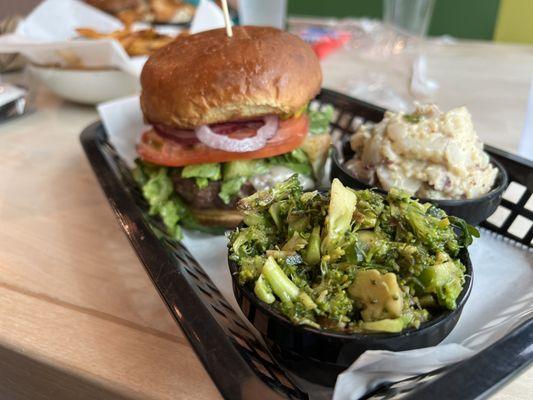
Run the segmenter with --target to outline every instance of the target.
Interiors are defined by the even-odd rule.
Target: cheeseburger
[[[207,227],[228,228],[238,225],[243,218],[236,208],[238,200],[259,190],[266,189],[296,173],[305,189],[314,189],[320,177],[331,144],[327,127],[333,110],[310,112],[307,106],[320,89],[322,80],[320,64],[312,49],[297,36],[274,28],[245,26],[233,28],[233,36],[229,38],[223,28],[181,37],[154,53],[145,64],[141,77],[142,90],[140,101],[145,120],[152,128],[143,134],[137,147],[139,157],[134,175],[141,185],[152,214],[158,214],[172,233],[179,237],[179,225],[203,229]]]

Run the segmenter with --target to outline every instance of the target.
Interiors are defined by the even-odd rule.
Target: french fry
[[[105,36],[105,35],[98,32],[93,29],[89,28],[77,28],[76,31],[80,36],[91,39],[99,39],[103,37],[101,36]]]
[[[95,40],[102,39],[116,39],[130,56],[149,55],[154,51],[166,45],[175,39],[171,36],[160,34],[153,29],[148,29],[133,31],[128,24],[123,30],[119,30],[108,33],[102,33],[90,28],[77,28],[76,31],[82,37]]]

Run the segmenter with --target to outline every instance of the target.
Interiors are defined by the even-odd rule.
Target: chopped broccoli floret
[[[425,292],[436,294],[438,303],[442,306],[452,310],[456,309],[456,301],[457,297],[461,291],[464,280],[464,266],[458,261],[450,261],[428,267],[421,274],[419,278],[422,283],[425,287]]]
[[[352,219],[356,206],[357,198],[354,192],[344,187],[338,179],[334,179],[332,183],[328,213],[324,223],[325,227],[325,236],[321,244],[321,252],[330,256],[332,261],[342,256],[341,243],[344,239],[345,234],[351,229]]]
[[[300,195],[302,191],[297,174],[294,174],[287,180],[274,186],[271,190],[260,191],[255,193],[250,196],[239,201],[239,208],[244,211],[248,210],[268,208],[273,203],[287,198]]]
[[[283,271],[273,258],[269,257],[265,263],[262,270],[262,274],[265,278],[276,295],[282,302],[289,302],[295,299],[300,294],[300,290],[289,278]]]
[[[269,304],[295,323],[342,331],[399,332],[408,327],[417,328],[430,318],[429,308],[434,316],[438,310],[455,308],[457,298],[464,285],[464,268],[457,256],[461,248],[469,245],[478,232],[462,220],[447,216],[445,212],[430,204],[422,204],[412,199],[406,194],[393,189],[386,198],[370,190],[354,191],[343,186],[338,180],[334,180],[329,195],[317,192],[302,193],[295,176],[272,190],[255,194],[241,201],[240,206],[245,212],[245,227],[236,229],[230,236],[230,258],[239,264],[239,283],[252,284],[259,299]]]
[[[274,303],[275,298],[272,292],[272,288],[265,278],[263,274],[260,274],[255,283],[254,292],[260,300],[268,304]]]

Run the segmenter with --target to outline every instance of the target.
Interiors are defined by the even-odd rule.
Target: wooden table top
[[[181,331],[174,323],[120,229],[81,149],[78,136],[82,129],[98,118],[94,108],[64,103],[39,86],[36,98],[37,112],[0,125],[0,333],[0,398],[95,398],[212,399],[220,396]],[[465,103],[472,112],[480,138],[494,145],[516,152],[523,121],[533,62],[533,47],[462,43],[458,45],[428,49],[429,74],[441,84],[435,99],[444,109]],[[326,87],[345,91],[353,77],[372,70],[375,61],[361,60],[354,51],[342,50],[323,61]],[[525,399],[533,390],[533,373],[531,369],[493,396],[498,399]],[[407,95],[407,74],[392,63],[386,68],[391,84],[403,95]]]

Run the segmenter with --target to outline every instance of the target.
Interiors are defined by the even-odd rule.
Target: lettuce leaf
[[[134,159],[135,166],[132,171],[132,176],[139,186],[143,186],[148,180],[151,176],[158,173],[161,167],[141,160],[142,159]]]
[[[182,171],[182,177],[187,178],[207,178],[213,180],[221,180],[221,167],[219,163],[205,163],[203,164],[197,164],[185,166]]]
[[[179,240],[182,238],[182,232],[179,223],[181,220],[188,212],[187,208],[183,204],[176,196],[172,196],[174,197],[170,199],[161,207],[159,214],[169,233],[174,239]]]
[[[308,157],[306,153],[300,148],[298,148],[289,153],[281,155],[268,159],[268,163],[271,165],[279,165],[284,166],[299,174],[310,176],[313,177],[313,170]]]
[[[240,160],[230,161],[222,164],[223,174],[223,179],[226,180],[241,176],[245,176],[248,177],[268,172],[268,167],[266,159],[253,159],[251,160]]]
[[[239,176],[224,181],[221,186],[220,193],[219,191],[219,196],[225,204],[229,204],[232,197],[238,193],[243,185],[247,181],[247,177],[243,176]]]
[[[209,184],[209,180],[215,181],[220,180],[222,176],[221,171],[221,165],[218,163],[206,163],[202,164],[198,164],[185,166],[181,172],[181,176],[185,178],[195,178],[195,182],[199,189],[203,189]]]
[[[196,184],[199,189],[202,189],[208,186],[209,182],[210,181],[206,178],[200,177],[201,178],[196,178],[195,181]]]
[[[283,166],[290,169],[296,173],[313,177],[313,170],[306,153],[301,149],[296,149],[291,152],[277,156],[260,160],[251,160],[248,162],[235,162],[224,164],[225,176],[220,190],[219,197],[223,200],[225,204],[229,204],[231,200],[241,189],[250,176],[268,173],[269,168],[275,165]],[[231,174],[226,174],[227,171],[231,171]]]
[[[148,179],[142,187],[142,191],[145,198],[148,202],[150,206],[149,215],[157,215],[165,203],[169,198],[173,192],[173,185],[171,179],[168,177],[166,168],[161,168],[156,172],[148,175]]]
[[[141,188],[144,197],[150,206],[149,210],[149,214],[153,216],[159,216],[167,229],[167,231],[174,239],[179,240],[182,238],[182,232],[179,224],[184,219],[189,219],[194,218],[180,198],[175,194],[172,180],[168,175],[169,171],[168,168],[155,166],[151,164],[145,163],[140,160],[136,160],[136,166],[132,172],[134,178]]]
[[[333,119],[334,109],[332,105],[329,104],[324,106],[321,110],[317,111],[313,111],[309,110],[307,114],[309,119],[309,132],[312,134],[318,134],[329,133],[329,125]]]

